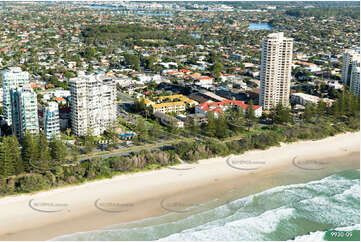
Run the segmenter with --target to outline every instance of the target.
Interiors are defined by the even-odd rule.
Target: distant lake
[[[250,30],[272,30],[272,26],[268,25],[270,24],[264,23],[250,23],[247,29]]]

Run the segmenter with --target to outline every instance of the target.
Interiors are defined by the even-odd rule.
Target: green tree
[[[303,117],[306,122],[310,122],[314,114],[312,105],[310,103],[306,103],[305,108],[303,115]]]
[[[227,123],[227,119],[226,121],[225,115],[218,114],[220,115],[218,117],[215,121],[216,127],[216,131],[215,133],[216,137],[220,138],[224,138],[226,136],[226,132],[228,128]]]
[[[158,138],[160,134],[160,126],[158,122],[155,122],[152,128],[150,133],[151,137],[156,138]]]
[[[140,100],[136,99],[134,100],[133,109],[134,111],[138,113],[141,112],[145,111],[146,110],[146,106],[145,101],[142,97]]]
[[[72,162],[77,162],[79,157],[79,149],[74,145],[72,145],[71,150],[71,158]]]
[[[105,132],[105,135],[108,140],[110,140],[111,144],[110,145],[111,147],[115,147],[115,145],[116,145],[118,141],[119,135],[116,131],[116,123],[114,123],[110,125]]]
[[[96,52],[96,49],[92,47],[87,47],[84,52],[84,57],[90,60],[91,59],[95,56]]]
[[[321,99],[318,103],[317,106],[317,113],[321,115],[325,112],[327,107],[325,102]]]
[[[221,62],[216,62],[212,67],[212,73],[216,76],[218,77],[223,70],[223,64],[219,63]]]
[[[148,135],[146,126],[143,120],[144,119],[139,118],[137,121],[137,124],[136,129],[137,135],[140,140],[146,140]]]
[[[190,129],[193,135],[197,135],[200,134],[201,130],[201,128],[199,122],[195,120],[193,120],[192,123],[192,125]]]
[[[274,110],[273,108],[272,114],[271,114],[273,122],[277,123],[278,124],[284,124],[289,122],[290,116],[290,111],[286,106],[285,108],[282,104],[278,104]]]
[[[206,127],[206,134],[211,137],[214,137],[216,133],[216,124],[214,114],[213,112],[207,112],[207,119],[208,121]]]
[[[256,118],[254,108],[253,102],[251,99],[250,102],[246,111],[246,113],[245,117],[247,121],[248,132],[250,129],[254,124],[256,120]]]
[[[168,132],[172,134],[177,135],[179,132],[180,131],[175,121],[173,120],[175,119],[170,119],[168,123]]]
[[[126,64],[131,66],[131,67],[137,71],[140,71],[140,61],[138,56],[130,54],[126,54],[125,53],[124,58]]]
[[[340,116],[340,106],[338,101],[335,101],[332,106],[332,114],[334,118],[339,118]]]
[[[45,179],[47,178],[39,174],[32,174],[32,175],[21,177],[18,182],[19,182],[19,186],[18,190],[21,192],[31,192],[48,188],[50,187],[49,180]]]
[[[88,130],[85,136],[84,137],[84,152],[87,154],[91,153],[94,150],[95,146],[95,140],[91,129],[88,129]]]
[[[24,169],[21,158],[21,154],[19,146],[19,144],[16,137],[14,135],[12,136],[8,136],[3,138],[2,142],[0,144],[0,175],[5,177],[15,175],[22,173]]]
[[[64,163],[66,157],[67,151],[67,149],[65,145],[62,141],[62,140],[54,136],[53,136],[50,141],[49,145],[50,149],[50,153],[52,160],[56,162],[56,164],[59,164]]]
[[[186,131],[188,131],[193,135],[198,135],[200,132],[200,127],[198,123],[195,119],[193,119],[188,116],[187,117],[185,121],[185,127]]]
[[[48,141],[46,137],[43,133],[40,133],[38,137],[38,141],[37,146],[38,154],[37,161],[33,162],[34,165],[43,168],[49,168],[50,166],[50,162],[51,158],[49,146]]]
[[[34,168],[32,165],[34,161],[35,163],[37,159],[38,149],[37,143],[35,138],[31,133],[25,132],[25,134],[22,140],[22,158],[24,166],[24,170],[27,172],[30,172]]]

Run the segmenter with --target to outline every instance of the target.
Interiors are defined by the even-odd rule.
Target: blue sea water
[[[71,234],[55,238],[54,240],[176,240],[231,240],[235,241],[246,240],[308,240],[312,239],[318,241],[322,240],[326,231],[334,229],[343,230],[360,230],[360,169],[354,169],[333,174],[322,179],[304,183],[279,186],[207,209],[202,209],[188,216],[179,217],[179,213],[170,213],[166,215],[147,219],[132,223],[124,224],[101,230]]]

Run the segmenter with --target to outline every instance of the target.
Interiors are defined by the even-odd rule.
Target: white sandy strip
[[[255,171],[242,171],[230,167],[227,163],[225,158],[217,158],[202,160],[197,164],[183,164],[175,167],[183,170],[178,170],[166,168],[160,170],[124,175],[104,180],[73,186],[25,195],[13,196],[0,199],[0,237],[5,235],[39,227],[62,221],[71,223],[72,219],[92,213],[100,212],[94,208],[94,202],[98,199],[109,200],[116,198],[122,203],[130,203],[149,199],[206,184],[210,184],[216,179],[230,178],[273,168],[279,165],[290,164],[295,156],[303,160],[312,158],[327,157],[360,150],[360,132],[343,134],[316,141],[305,141],[289,144],[283,144],[279,147],[275,147],[262,151],[249,151],[242,155],[232,157],[232,160],[265,161],[264,165]],[[53,209],[64,209],[59,212],[47,213],[35,211],[29,207],[29,202],[32,198],[34,203],[51,202],[55,204]]]

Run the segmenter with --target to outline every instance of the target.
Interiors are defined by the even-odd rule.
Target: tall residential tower
[[[36,135],[39,131],[38,115],[37,102],[37,98],[36,94],[30,86],[29,83],[23,87],[19,88],[12,88],[10,91],[11,107],[12,115],[11,113],[12,121],[12,127],[13,133],[19,138],[23,138],[25,131]]]
[[[49,141],[52,137],[59,138],[60,134],[59,112],[58,105],[56,102],[55,102],[50,102],[45,109],[44,114],[44,133],[46,136]]]
[[[12,119],[11,102],[10,91],[12,88],[16,88],[24,86],[24,85],[29,83],[29,73],[27,72],[23,72],[20,67],[11,67],[6,70],[2,71],[1,75],[3,92],[3,97],[4,115],[7,120],[7,122],[10,126],[12,123]]]
[[[350,84],[350,88],[353,93],[358,96],[360,96],[360,59],[358,59],[354,61],[353,60],[351,72]]]
[[[345,85],[350,86],[351,84],[351,77],[353,65],[353,62],[358,61],[359,61],[360,57],[360,49],[358,48],[354,48],[356,49],[351,49],[347,50],[343,53],[343,57],[342,74],[341,80]]]
[[[259,98],[259,105],[262,105],[264,110],[269,110],[281,103],[284,106],[289,106],[290,85],[292,60],[293,39],[284,37],[284,33],[280,32],[281,33],[273,33],[264,38],[262,44],[261,69],[260,77],[261,83]]]
[[[72,131],[76,136],[85,136],[89,130],[93,135],[98,135],[105,131],[116,119],[116,90],[115,81],[103,75],[80,75],[79,77],[70,79],[71,101],[71,121]]]

